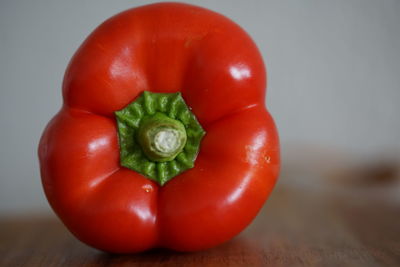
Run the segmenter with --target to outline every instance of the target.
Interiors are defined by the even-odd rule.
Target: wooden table
[[[137,255],[110,255],[88,247],[75,239],[55,217],[20,217],[4,218],[0,220],[0,266],[164,266],[400,266],[400,202],[395,200],[399,193],[392,188],[398,188],[398,183],[371,186],[367,185],[344,185],[340,182],[325,179],[323,183],[311,173],[285,170],[282,174],[280,181],[271,197],[253,224],[237,237],[231,241],[213,249],[195,253],[181,253],[165,250],[155,250]]]

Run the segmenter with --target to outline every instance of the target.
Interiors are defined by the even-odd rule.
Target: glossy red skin
[[[64,106],[50,122],[44,132],[39,147],[39,154],[43,186],[47,197],[53,209],[72,233],[82,241],[98,249],[119,253],[137,252],[156,247],[165,247],[180,251],[194,251],[212,247],[232,238],[245,228],[257,214],[270,193],[277,179],[279,168],[279,143],[275,125],[264,105],[266,77],[264,65],[258,50],[250,38],[240,27],[221,15],[199,7],[176,3],[160,3],[127,10],[113,17],[98,27],[81,46],[72,59],[66,71],[63,86]],[[180,91],[207,133],[202,142],[200,152],[193,168],[174,178],[162,187],[138,173],[120,166],[116,123],[113,112],[124,107],[136,98],[143,90],[155,92],[175,92]]]

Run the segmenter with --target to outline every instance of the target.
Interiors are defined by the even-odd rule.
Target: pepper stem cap
[[[143,119],[139,127],[137,138],[140,145],[143,151],[150,160],[157,162],[164,162],[173,160],[183,149],[186,143],[187,137],[185,127],[180,121],[170,118],[163,114],[158,112],[152,116]]]

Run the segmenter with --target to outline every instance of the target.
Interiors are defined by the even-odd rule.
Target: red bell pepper
[[[48,201],[66,226],[78,239],[98,249],[119,253],[137,252],[156,247],[164,247],[180,251],[194,251],[212,247],[232,238],[245,228],[257,214],[273,188],[279,171],[279,148],[277,132],[272,119],[264,105],[266,80],[264,64],[256,45],[240,27],[220,14],[199,7],[178,3],[160,3],[127,10],[102,23],[84,42],[73,57],[66,71],[63,84],[64,106],[49,123],[40,141],[39,153],[42,181]]]

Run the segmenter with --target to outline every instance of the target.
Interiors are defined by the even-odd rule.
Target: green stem
[[[205,132],[188,106],[187,106],[180,93],[154,93],[146,91],[122,110],[115,112],[118,128],[120,152],[120,165],[135,171],[163,185],[171,179],[184,171],[193,167],[200,148],[200,144]]]
[[[185,127],[180,121],[172,119],[161,113],[157,113],[150,117],[143,119],[139,127],[137,139],[143,151],[149,159],[158,162],[164,162],[173,160],[182,150],[186,143],[187,137]]]

